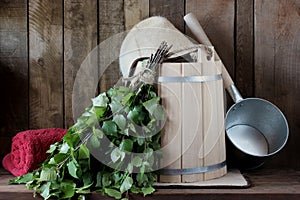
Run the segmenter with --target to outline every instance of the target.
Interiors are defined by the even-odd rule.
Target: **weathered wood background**
[[[274,167],[285,167],[300,168],[299,154],[300,150],[300,14],[300,0],[162,0],[41,0],[0,0],[0,90],[2,94],[0,100],[0,158],[9,151],[12,137],[19,131],[30,129],[50,127],[67,127],[73,124],[71,101],[73,85],[77,70],[90,51],[98,44],[113,35],[131,28],[134,24],[147,17],[157,15],[165,16],[182,32],[189,34],[189,30],[185,26],[182,17],[189,12],[194,12],[204,28],[244,97],[258,97],[266,99],[276,104],[287,117],[290,128],[290,137],[286,148],[277,155],[268,165]],[[101,80],[99,86],[99,90],[104,90],[112,85],[120,74],[115,63]]]

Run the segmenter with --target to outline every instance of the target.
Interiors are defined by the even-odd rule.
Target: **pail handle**
[[[198,42],[202,43],[206,45],[212,45],[210,41],[200,24],[195,16],[191,13],[188,14],[184,16],[184,20],[191,31],[198,41]],[[244,100],[243,99],[237,88],[236,88],[232,79],[227,70],[222,62],[221,61],[222,75],[224,82],[224,88],[226,88],[232,98],[236,103],[242,100]],[[220,59],[217,53],[215,52],[216,57],[219,61]]]

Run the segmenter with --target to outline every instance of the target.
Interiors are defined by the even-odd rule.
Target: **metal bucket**
[[[285,145],[287,141],[289,132],[288,124],[286,119],[282,112],[273,104],[265,100],[257,98],[252,98],[242,99],[237,90],[233,89],[234,94],[232,96],[236,103],[227,112],[225,121],[226,127],[226,134],[229,141],[228,145],[232,147],[228,152],[229,163],[236,167],[243,169],[252,169],[261,166],[267,158],[279,152]],[[230,87],[234,89],[234,86]]]

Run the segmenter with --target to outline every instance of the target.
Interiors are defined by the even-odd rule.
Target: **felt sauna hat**
[[[123,41],[122,45],[121,45],[119,61],[121,72],[124,77],[128,77],[131,65],[137,58],[146,57],[150,55],[159,46],[162,41],[166,41],[168,44],[173,45],[171,51],[174,51],[190,47],[194,45],[194,43],[177,29],[175,27],[172,23],[165,18],[158,16],[154,16],[141,21],[132,28],[128,33]]]

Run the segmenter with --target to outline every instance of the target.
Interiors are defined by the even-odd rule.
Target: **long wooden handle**
[[[200,24],[195,16],[191,13],[188,14],[184,16],[184,20],[191,31],[196,38],[198,42],[203,44],[212,46],[211,42],[210,41]],[[227,89],[229,89],[231,85],[234,85],[234,83],[228,72],[223,63],[222,64],[222,75],[224,82],[224,87]],[[216,52],[216,57],[219,58],[219,57]]]

